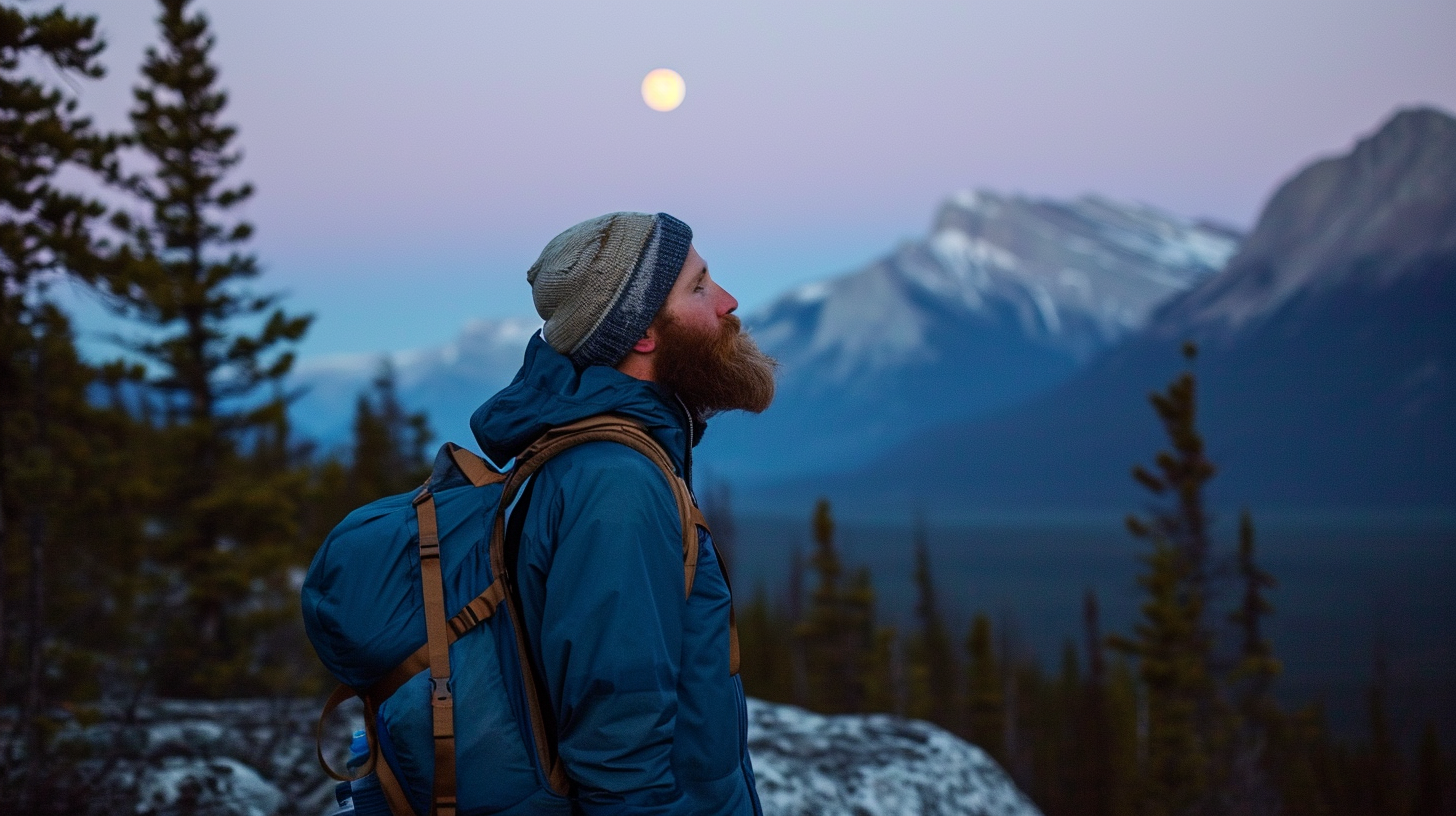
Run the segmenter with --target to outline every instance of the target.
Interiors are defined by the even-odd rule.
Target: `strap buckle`
[[[449,685],[450,677],[447,676],[439,678],[432,677],[430,680],[430,689],[432,705],[448,705],[453,704],[453,693]]]

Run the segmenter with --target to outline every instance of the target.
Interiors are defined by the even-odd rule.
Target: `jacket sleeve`
[[[542,482],[544,506],[532,502],[537,524],[527,524],[554,544],[545,574],[535,576],[542,587],[538,651],[556,719],[561,759],[577,788],[579,807],[584,814],[667,814],[680,812],[684,802],[671,765],[685,601],[680,524],[674,499],[661,472],[643,456],[616,444],[602,443],[579,447],[551,463],[558,489]],[[590,458],[591,467],[572,466],[581,458]]]

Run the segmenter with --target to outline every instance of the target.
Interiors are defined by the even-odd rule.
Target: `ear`
[[[655,331],[650,326],[647,333],[633,345],[632,351],[644,354],[652,353],[656,347],[656,342]]]

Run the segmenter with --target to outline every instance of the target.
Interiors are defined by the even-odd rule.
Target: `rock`
[[[749,746],[765,816],[890,816],[903,813],[925,816],[1039,816],[1039,811],[984,751],[929,723],[887,715],[820,716],[798,708],[749,699]]]
[[[158,768],[146,769],[138,780],[136,814],[208,814],[212,816],[273,816],[283,804],[284,793],[265,780],[252,768],[234,759],[224,757],[210,760],[175,758],[168,759]]]

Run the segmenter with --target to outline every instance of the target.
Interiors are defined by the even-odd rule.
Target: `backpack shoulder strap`
[[[514,466],[507,478],[502,497],[501,508],[509,506],[527,479],[549,460],[573,447],[591,442],[608,441],[624,445],[644,455],[660,469],[672,492],[678,509],[683,539],[685,596],[690,595],[697,569],[699,541],[698,528],[710,531],[706,520],[683,479],[677,473],[671,459],[659,443],[637,422],[617,415],[606,414],[592,417],[550,430],[518,456]]]
[[[521,615],[521,608],[505,558],[506,508],[510,506],[528,478],[554,457],[575,446],[596,441],[610,441],[623,444],[643,454],[662,471],[675,498],[683,531],[684,573],[685,595],[690,595],[698,560],[698,528],[708,529],[706,520],[697,507],[685,483],[676,473],[669,457],[659,444],[638,424],[621,416],[599,415],[553,429],[544,434],[518,456],[506,480],[492,527],[490,554],[492,571],[498,580],[504,579],[522,678],[533,736],[541,767],[547,771],[548,782],[558,794],[567,795],[569,782],[552,738],[547,730],[541,704],[541,694],[532,665]]]

